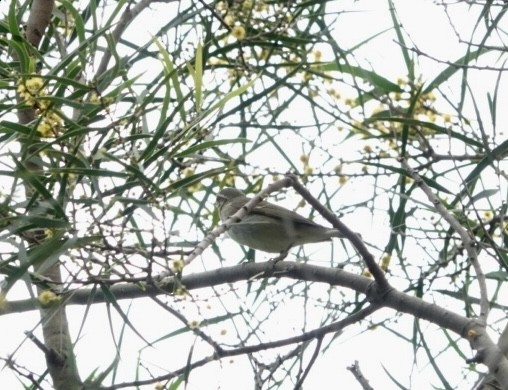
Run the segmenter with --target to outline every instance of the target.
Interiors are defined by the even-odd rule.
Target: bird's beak
[[[226,198],[220,195],[217,195],[215,205],[216,208],[220,211],[224,205],[227,200]]]

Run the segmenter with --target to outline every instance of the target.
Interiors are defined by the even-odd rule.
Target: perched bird
[[[333,237],[343,238],[341,233],[336,229],[324,227],[292,211],[262,200],[241,221],[231,224],[228,232],[230,237],[237,242],[248,247],[266,252],[286,254],[291,247],[330,240]],[[243,207],[250,199],[242,192],[234,188],[224,188],[217,194],[216,203],[220,217],[223,222]]]

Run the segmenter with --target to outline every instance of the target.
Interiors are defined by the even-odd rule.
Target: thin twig
[[[346,368],[353,374],[355,378],[360,384],[364,390],[374,390],[372,386],[370,386],[370,384],[361,371],[357,360],[351,366]]]
[[[322,346],[323,337],[320,337],[316,339],[317,343],[313,354],[303,374],[300,378],[295,385],[295,390],[300,390],[304,387],[302,386],[304,381],[308,375],[312,367],[316,361]]]
[[[441,216],[442,216],[459,235],[466,251],[469,259],[475,270],[479,285],[480,293],[480,313],[479,318],[484,324],[486,322],[489,311],[489,306],[486,282],[485,276],[478,261],[477,252],[476,248],[477,244],[473,237],[446,208],[434,194],[430,188],[416,171],[411,168],[405,158],[399,158],[402,165],[408,172],[415,182],[422,190]]]
[[[131,8],[129,7],[125,10],[120,19],[115,29],[112,34],[113,41],[116,45],[120,39],[122,35],[126,29],[139,14],[153,3],[159,2],[163,2],[165,3],[177,1],[178,0],[142,0]],[[106,70],[110,60],[112,56],[113,50],[105,50],[102,58],[95,76],[95,80],[99,79]]]
[[[364,309],[352,314],[343,320],[334,323],[302,334],[297,336],[272,342],[262,343],[254,345],[241,347],[234,349],[217,351],[212,355],[186,365],[179,369],[164,375],[144,380],[139,380],[131,382],[120,383],[104,388],[106,390],[125,388],[129,388],[151,384],[164,381],[168,381],[183,374],[186,370],[190,371],[198,367],[200,367],[212,361],[219,360],[225,357],[239,356],[280,347],[293,344],[300,342],[306,342],[315,338],[319,340],[323,338],[327,333],[340,331],[348,325],[356,323],[380,308],[380,306],[372,305]]]

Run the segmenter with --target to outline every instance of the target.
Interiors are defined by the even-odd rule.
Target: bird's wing
[[[296,223],[309,225],[316,226],[322,226],[302,216],[297,213],[287,209],[265,201],[258,204],[251,212],[251,214],[263,215],[264,216],[281,220],[287,223],[288,219],[292,220]]]

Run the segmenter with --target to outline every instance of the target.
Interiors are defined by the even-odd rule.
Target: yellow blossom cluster
[[[370,108],[370,118],[364,121],[357,120],[351,115],[350,125],[353,131],[365,139],[384,139],[386,143],[386,148],[378,147],[374,148],[370,145],[364,144],[362,152],[370,158],[387,158],[391,156],[390,150],[398,152],[399,142],[403,132],[407,131],[407,139],[409,143],[417,148],[421,148],[438,136],[436,126],[450,128],[455,124],[451,114],[439,112],[436,106],[436,95],[431,91],[416,95],[416,91],[420,91],[422,87],[421,83],[411,82],[399,77],[396,82],[401,91],[391,92],[379,100],[379,104]],[[358,105],[357,99],[349,97],[343,100],[344,104],[348,107],[350,114]],[[402,120],[392,120],[392,118],[406,117],[408,110],[411,106],[411,118],[407,118],[409,123],[412,119],[415,123],[410,125]],[[333,90],[328,90],[328,95],[335,97]],[[414,101],[416,96],[418,100]],[[388,117],[385,121],[384,117]]]
[[[274,28],[281,27],[282,30],[281,20],[285,21],[284,26],[292,22],[292,17],[285,4],[273,3],[269,3],[264,0],[240,0],[234,1],[220,0],[215,3],[215,8],[218,14],[222,16],[223,25],[228,27],[229,35],[240,41],[246,38],[247,34],[247,26],[255,26],[258,32],[266,31],[267,33],[273,32]]]
[[[54,231],[53,229],[47,228],[45,229],[44,230],[44,236],[47,238],[51,238],[53,237],[55,232]]]
[[[300,156],[300,160],[303,164],[303,174],[304,176],[308,176],[312,174],[313,172],[313,168],[310,166],[309,161],[309,155],[305,154],[303,154]]]
[[[185,265],[184,261],[182,260],[173,260],[171,264],[170,263],[170,268],[173,272],[177,273],[182,271]]]
[[[194,193],[200,191],[203,187],[201,181],[196,181],[196,182],[188,187],[189,194],[190,193]],[[191,167],[187,167],[182,172],[184,177],[187,178],[191,177],[196,174],[195,173],[195,169]]]
[[[44,290],[39,294],[38,299],[38,300],[41,305],[41,306],[46,307],[54,304],[59,302],[62,298],[53,292],[54,291],[48,290]]]
[[[237,25],[233,27],[231,31],[232,36],[233,36],[239,41],[243,40],[245,38],[246,34],[245,28],[241,25]]]
[[[389,268],[391,261],[391,255],[387,254],[385,254],[381,259],[380,265],[382,270],[386,272]]]
[[[41,135],[43,137],[56,137],[62,126],[62,118],[55,110],[51,108],[49,99],[43,99],[49,95],[44,85],[44,80],[38,76],[31,76],[29,77],[19,79],[17,83],[17,92],[21,100],[23,100],[25,104],[35,109],[41,118],[37,125],[37,130]]]
[[[22,100],[28,105],[34,107],[41,109],[47,108],[44,104],[45,102],[38,99],[39,97],[47,95],[46,90],[44,88],[44,82],[42,78],[37,76],[33,76],[25,79],[19,79],[17,83],[17,92]]]
[[[54,110],[48,110],[43,116],[37,127],[37,131],[41,134],[41,136],[46,138],[55,137],[58,133],[62,126],[62,119]]]

